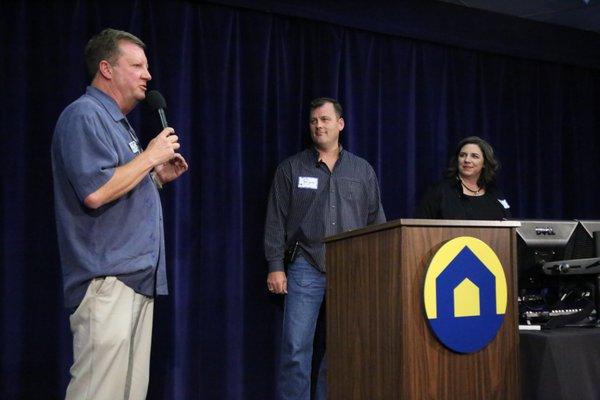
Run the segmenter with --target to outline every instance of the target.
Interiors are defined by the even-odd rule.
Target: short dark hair
[[[311,113],[316,109],[328,103],[331,103],[338,118],[341,118],[343,114],[343,110],[341,104],[336,100],[332,98],[326,97],[318,97],[320,98],[313,99],[310,104],[310,113]]]
[[[448,177],[458,177],[458,157],[462,147],[468,144],[475,144],[481,149],[484,159],[484,163],[482,171],[477,183],[479,187],[488,187],[495,184],[496,173],[500,168],[500,162],[495,158],[494,151],[491,145],[483,139],[477,136],[471,136],[461,140],[458,144],[454,153],[450,159],[446,175]]]
[[[123,40],[135,44],[144,49],[146,46],[139,38],[132,34],[124,31],[107,28],[94,36],[88,41],[84,52],[86,65],[89,77],[92,81],[97,72],[100,61],[104,60],[108,61],[112,66],[115,63],[120,53],[119,46],[119,42]]]

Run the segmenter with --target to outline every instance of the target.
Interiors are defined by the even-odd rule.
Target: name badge
[[[298,188],[314,189],[315,191],[318,187],[318,178],[314,177],[299,177],[298,186]]]
[[[129,141],[129,146],[132,152],[134,153],[138,153],[140,152],[139,147],[136,141],[131,141],[130,143]]]
[[[504,199],[498,199],[499,203],[505,208],[503,209],[509,209],[510,207],[509,203]]]

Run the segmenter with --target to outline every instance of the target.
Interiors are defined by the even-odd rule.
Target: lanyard
[[[140,154],[143,150],[138,138],[135,133],[133,129],[126,118],[123,121],[123,122],[132,140],[128,144],[131,150],[134,154]]]

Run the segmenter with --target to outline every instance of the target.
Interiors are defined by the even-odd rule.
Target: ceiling
[[[448,3],[515,16],[532,20],[570,27],[572,28],[600,33],[600,0],[483,0],[440,0]]]

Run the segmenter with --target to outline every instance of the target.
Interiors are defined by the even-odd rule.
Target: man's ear
[[[98,69],[98,73],[108,80],[112,79],[112,68],[111,64],[107,61],[102,59],[99,63]]]
[[[343,130],[345,126],[345,122],[343,118],[341,116],[338,120],[338,122],[340,129],[338,130],[342,131]]]

